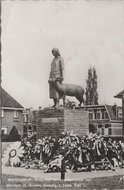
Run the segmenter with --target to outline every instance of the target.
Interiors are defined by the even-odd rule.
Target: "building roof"
[[[23,106],[19,103],[9,94],[2,88],[1,91],[1,96],[2,94],[1,99],[1,103],[2,107],[13,108],[23,108]]]
[[[115,96],[113,97],[118,98],[122,99],[124,96],[124,90],[123,90]]]

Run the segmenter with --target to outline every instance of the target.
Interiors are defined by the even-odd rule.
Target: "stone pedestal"
[[[86,135],[87,132],[89,132],[89,123],[88,112],[83,110],[75,110],[63,108],[57,108],[59,109],[53,108],[46,108],[42,110],[38,110],[36,114],[35,113],[36,117],[37,133],[37,139],[40,138],[42,138],[46,136],[50,136],[55,138],[58,139],[62,131],[67,130],[70,132],[73,131],[73,133],[78,135],[81,137],[85,135]]]

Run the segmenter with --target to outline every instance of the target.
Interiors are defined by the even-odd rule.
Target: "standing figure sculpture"
[[[56,81],[60,84],[62,84],[62,82],[64,78],[64,61],[60,54],[59,50],[58,48],[54,48],[53,50],[52,48],[52,53],[54,57],[53,61],[52,59],[50,74],[49,77],[49,86],[50,98],[53,99],[54,103],[53,107],[57,107],[59,106],[59,102],[62,97],[61,96],[56,89],[54,83],[54,81]]]

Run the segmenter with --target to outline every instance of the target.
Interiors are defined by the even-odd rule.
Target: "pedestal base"
[[[59,138],[59,137],[64,130],[68,130],[69,132],[73,132],[73,134],[76,134],[81,137],[85,135],[86,135],[87,132],[89,132],[89,122],[88,111],[80,110],[75,110],[63,108],[46,108],[42,110],[39,110],[36,117],[37,133],[37,139],[40,138],[46,137],[50,136],[56,139]]]

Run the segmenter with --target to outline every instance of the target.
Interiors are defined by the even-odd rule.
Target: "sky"
[[[89,67],[95,67],[98,78],[98,82],[99,104],[107,104],[112,105],[116,103],[121,106],[121,100],[115,99],[114,96],[124,89],[124,1],[115,0],[111,1],[107,0],[100,1],[80,0],[44,0],[29,0],[25,1],[11,0],[7,0],[2,2],[2,34],[1,38],[2,46],[2,87],[21,104],[26,108],[30,107],[34,108],[51,106],[53,103],[51,99],[49,99],[49,90],[48,81],[51,62],[53,58],[51,52],[52,48],[56,47],[59,48],[62,58],[63,56],[65,67],[65,76],[64,83],[69,83],[78,84],[86,88],[86,81]]]

